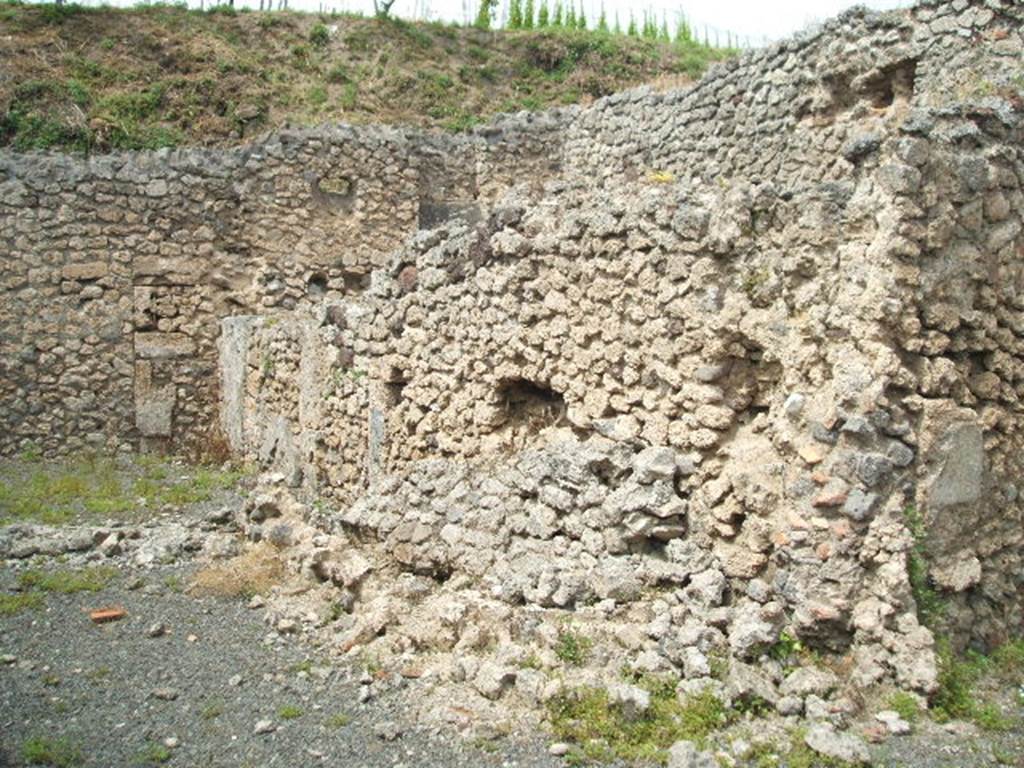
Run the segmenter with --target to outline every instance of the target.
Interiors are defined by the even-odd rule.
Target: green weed
[[[205,720],[212,720],[218,718],[223,714],[224,710],[223,702],[219,701],[213,701],[206,706],[200,713],[201,718]]]
[[[70,594],[85,592],[97,592],[107,587],[117,574],[117,570],[112,567],[99,566],[73,570],[44,571],[35,569],[22,572],[18,577],[18,584],[24,590]]]
[[[297,706],[293,705],[282,705],[278,710],[278,716],[283,719],[286,720],[296,719],[300,717],[304,714],[303,710]]]
[[[315,107],[321,106],[327,102],[328,98],[327,89],[320,85],[312,87],[309,91],[307,97],[311,105]]]
[[[959,656],[954,652],[948,639],[940,637],[937,641],[937,654],[939,665],[938,688],[931,701],[932,717],[939,722],[960,719],[972,721],[982,729],[993,731],[1009,730],[1014,724],[1014,720],[1006,716],[995,703],[979,698],[977,691],[977,683],[988,674],[1000,672],[1000,662],[971,650]],[[1007,653],[1012,659],[1016,654],[1017,649],[1013,646]],[[1007,664],[1005,656],[1001,664]],[[1010,661],[1011,668],[1015,661]]]
[[[314,25],[309,34],[309,40],[312,45],[319,48],[326,46],[330,38],[329,30],[324,24],[320,23]]]
[[[349,110],[354,109],[358,101],[359,91],[358,85],[353,82],[349,82],[344,85],[339,101],[339,105],[342,109]]]
[[[25,740],[22,745],[22,758],[27,765],[44,765],[53,768],[69,768],[73,766],[81,765],[84,761],[82,753],[79,747],[66,738],[52,738],[37,736]]]
[[[783,759],[783,764],[788,768],[854,768],[854,764],[835,758],[819,754],[810,748],[805,742],[806,730],[801,728],[792,730],[789,748]]]
[[[351,718],[348,714],[342,713],[337,713],[327,718],[326,723],[327,727],[334,729],[339,729],[348,726],[351,722]]]
[[[1006,643],[994,651],[991,657],[994,669],[1001,678],[1009,682],[1024,683],[1024,639],[1018,639]]]
[[[921,707],[916,698],[912,695],[902,691],[893,693],[888,699],[887,704],[888,708],[895,712],[904,720],[911,723],[919,719],[922,712]]]
[[[917,609],[918,617],[922,625],[932,628],[945,611],[945,605],[939,594],[932,586],[927,559],[926,544],[927,533],[923,517],[916,507],[910,506],[904,510],[904,520],[912,538],[912,545],[907,555],[908,578]]]
[[[137,755],[134,761],[136,765],[145,766],[151,766],[160,765],[169,761],[172,756],[171,750],[162,744],[155,742],[151,742]]]
[[[535,654],[531,654],[520,662],[520,668],[524,669],[539,670],[543,668],[542,660]]]
[[[691,740],[700,743],[712,732],[728,724],[729,715],[724,704],[708,691],[683,701],[677,700],[674,681],[645,678],[639,683],[651,693],[651,707],[636,720],[627,720],[617,708],[611,705],[606,690],[594,688],[581,689],[557,697],[548,703],[548,713],[556,738],[578,745],[573,759],[577,761],[649,761],[664,762],[669,747],[678,740]]]
[[[591,639],[579,632],[566,628],[559,632],[555,648],[555,654],[562,661],[573,666],[583,666],[588,660],[593,644]]]
[[[14,594],[0,594],[0,617],[12,616],[29,609],[35,610],[40,608],[44,602],[42,595],[33,592]]]

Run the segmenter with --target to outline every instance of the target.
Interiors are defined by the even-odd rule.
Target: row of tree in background
[[[674,27],[670,28],[667,15],[663,13],[660,20],[655,12],[644,10],[639,21],[631,10],[624,27],[617,10],[610,21],[603,6],[595,24],[590,25],[582,0],[577,10],[576,0],[554,0],[550,6],[548,0],[509,0],[503,28],[516,30],[543,29],[573,29],[586,30],[592,28],[601,33],[675,42],[686,44],[702,44],[708,46],[734,48],[741,47],[742,41],[727,32],[725,41],[720,39],[717,31],[711,36],[705,27],[702,40],[697,30],[693,29],[683,12],[677,12]],[[497,20],[498,0],[480,0],[474,26],[483,29],[495,28]]]
[[[474,26],[484,30],[500,28],[516,30],[543,29],[561,29],[594,30],[601,33],[721,48],[734,49],[751,47],[751,42],[729,32],[722,33],[703,27],[703,34],[691,25],[682,11],[677,11],[674,28],[670,28],[667,15],[663,12],[660,20],[655,12],[644,10],[639,21],[631,10],[624,27],[616,10],[610,22],[603,6],[594,26],[590,24],[585,11],[584,0],[580,0],[578,10],[573,0],[537,0],[509,0],[501,21],[496,17],[500,0],[480,0]],[[374,14],[379,17],[388,19],[397,0],[373,0]],[[258,0],[258,10],[265,11],[289,9],[289,0]],[[198,0],[199,9],[223,7],[235,8],[235,0]],[[320,2],[320,13],[337,11],[333,4]],[[67,0],[52,0],[58,6],[63,6]]]

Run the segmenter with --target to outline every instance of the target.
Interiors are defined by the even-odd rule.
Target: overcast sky
[[[881,9],[911,5],[910,0],[869,0],[859,3],[848,0],[657,0],[634,2],[627,0],[604,0],[604,5],[610,21],[617,10],[624,27],[632,10],[639,18],[645,9],[651,9],[660,17],[664,12],[672,27],[677,14],[681,9],[697,28],[709,27],[724,33],[728,31],[757,43],[766,39],[778,39],[815,22],[822,21],[856,4]],[[463,20],[465,13],[475,13],[478,0],[397,0],[394,10],[399,16],[440,18]],[[290,6],[317,10],[320,2],[340,10],[372,10],[372,0],[290,0]],[[603,0],[584,0],[590,20],[595,20]],[[507,5],[507,0],[499,0],[503,10]]]
[[[585,5],[588,19],[593,27],[603,4],[611,25],[617,12],[623,29],[627,26],[631,10],[639,22],[645,10],[655,13],[659,20],[664,16],[673,32],[679,13],[683,12],[701,37],[706,27],[713,43],[718,35],[719,43],[725,44],[727,32],[754,46],[781,38],[815,23],[823,21],[855,5],[865,5],[876,10],[910,6],[914,0],[755,0],[592,0],[575,0],[578,8],[581,2]],[[397,0],[391,13],[404,18],[470,21],[475,17],[479,0]],[[373,0],[287,0],[291,10],[322,11],[360,11],[366,14],[373,13]],[[121,6],[132,5],[141,0],[78,0],[91,6],[103,2]],[[183,0],[193,7],[208,7],[228,0]],[[235,0],[235,7],[259,8],[260,0]],[[507,15],[508,0],[499,0],[498,16],[502,18]],[[553,7],[555,0],[548,0],[549,7]],[[272,0],[275,8],[281,0]],[[538,8],[542,0],[533,0]]]

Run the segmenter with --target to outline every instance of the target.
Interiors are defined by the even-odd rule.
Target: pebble
[[[162,623],[155,623],[147,629],[147,637],[154,638],[161,637],[167,633],[167,627]]]
[[[276,730],[276,726],[269,720],[259,720],[254,727],[254,734],[264,734],[272,732]]]
[[[0,663],[7,665],[9,664],[13,664],[17,662],[17,657],[13,655],[9,654],[0,655]]]
[[[239,675],[235,674],[228,681],[229,686],[233,687],[237,687],[241,685],[243,678]]]
[[[876,713],[875,718],[877,721],[885,726],[889,733],[896,735],[903,735],[911,732],[911,727],[909,723],[901,717],[895,711],[887,710]]]
[[[391,721],[385,721],[375,725],[373,730],[375,735],[380,739],[384,741],[394,741],[400,737],[402,732],[398,725]]]
[[[164,739],[163,743],[166,748],[170,749],[174,749],[178,747],[180,743],[177,737],[172,736]]]
[[[550,745],[548,751],[551,755],[560,757],[568,754],[570,750],[570,746],[566,743],[562,742],[557,742]]]
[[[158,688],[153,690],[152,696],[157,699],[170,701],[178,698],[178,692],[172,688]]]
[[[193,643],[197,642],[199,638],[195,634],[191,634],[187,636],[187,640],[189,643]]]
[[[258,609],[264,607],[266,603],[265,602],[264,598],[258,595],[254,595],[250,600],[248,604],[248,608],[253,609]]]

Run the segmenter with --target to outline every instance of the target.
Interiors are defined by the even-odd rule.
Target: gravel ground
[[[892,738],[872,749],[873,765],[879,768],[992,768],[1001,767],[1024,768],[1024,733],[1016,732],[994,733],[980,732],[972,726],[962,723],[951,724],[945,727],[925,721],[918,724],[915,732],[912,736]]]
[[[0,765],[24,765],[24,742],[34,737],[64,738],[82,754],[82,765],[103,767],[167,764],[194,768],[334,765],[355,768],[385,766],[554,766],[561,762],[547,754],[544,734],[516,734],[493,742],[466,740],[454,734],[420,729],[403,717],[403,698],[414,693],[415,680],[364,704],[358,703],[361,671],[317,656],[302,642],[269,633],[257,610],[249,610],[244,601],[186,596],[176,588],[187,580],[189,566],[147,570],[142,588],[128,589],[138,577],[127,572],[100,593],[47,594],[44,608],[0,618]],[[128,617],[105,625],[92,625],[86,610],[113,604],[125,607]],[[274,730],[261,734],[253,732],[260,721],[269,721]],[[167,633],[157,637],[148,636],[154,624],[164,624]],[[10,573],[0,576],[1,587],[13,579]]]
[[[0,766],[25,766],[24,744],[35,736],[64,740],[81,754],[80,765],[108,768],[165,764],[193,768],[251,768],[329,765],[356,768],[442,766],[449,768],[500,766],[530,768],[565,764],[547,753],[549,739],[543,733],[515,734],[490,741],[462,738],[453,731],[431,730],[414,725],[404,714],[406,697],[415,696],[418,681],[400,681],[394,689],[360,704],[362,669],[313,652],[307,643],[269,631],[260,614],[240,599],[196,598],[180,592],[195,565],[178,565],[121,574],[104,591],[46,595],[44,608],[0,618]],[[1024,766],[1024,733],[982,734],[964,723],[944,727],[922,721],[910,737],[893,738],[872,748],[874,766],[889,768],[987,768],[991,766]],[[122,605],[129,614],[118,622],[94,626],[86,611],[106,605]],[[12,584],[14,573],[0,573],[0,589]],[[266,733],[254,732],[262,720],[274,729]],[[154,625],[161,625],[162,634],[152,637]]]
[[[498,734],[483,726],[467,739],[451,728],[433,729],[414,724],[408,713],[424,682],[396,677],[373,682],[374,698],[361,702],[369,674],[356,664],[318,653],[308,641],[271,631],[259,609],[250,609],[244,599],[199,598],[182,593],[198,564],[188,560],[147,569],[124,565],[109,585],[100,592],[47,593],[42,607],[0,617],[0,767],[27,765],[25,746],[37,737],[64,741],[80,759],[31,763],[104,768],[163,765],[193,768],[250,768],[342,765],[346,768],[460,768],[564,766],[566,762],[547,753],[551,737],[543,732]],[[923,718],[909,736],[894,737],[871,747],[874,768],[1024,768],[1024,732],[984,733],[963,722],[940,726]],[[167,538],[169,520],[195,534],[231,537],[207,519],[240,504],[240,497],[227,492],[167,515],[152,514],[140,530],[144,534]],[[33,560],[32,567],[47,570],[77,568],[87,564],[116,564],[87,552]],[[124,606],[128,615],[120,621],[95,626],[86,612],[110,605]],[[1002,692],[1006,713],[1024,717],[1024,701],[1015,685]],[[0,593],[10,593],[18,577],[17,570],[0,568]],[[765,729],[764,720],[738,724],[737,729]],[[718,746],[728,746],[728,734],[722,734]]]

